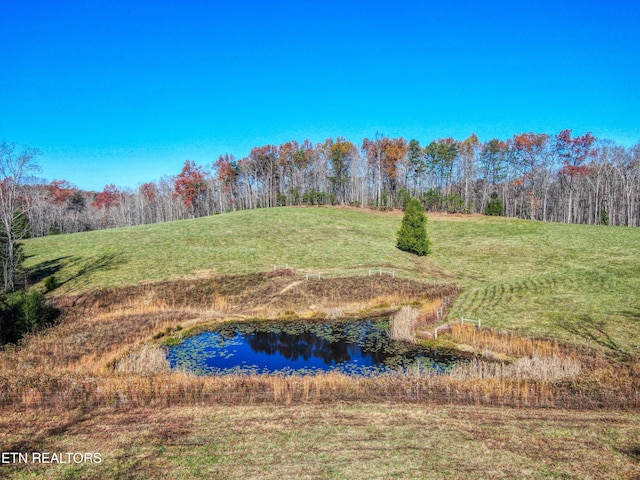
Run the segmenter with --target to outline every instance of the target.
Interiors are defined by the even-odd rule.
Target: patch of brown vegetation
[[[93,291],[79,296],[68,296],[58,300],[58,307],[64,310],[72,310],[82,316],[91,311],[106,312],[114,309],[153,306],[160,308],[193,308],[199,310],[221,310],[242,313],[248,313],[259,307],[270,307],[276,309],[307,309],[312,305],[328,307],[351,304],[362,308],[392,301],[395,305],[415,301],[423,301],[457,296],[460,288],[449,284],[426,284],[412,280],[386,276],[331,278],[327,279],[292,282],[292,271],[280,270],[275,272],[222,276],[200,279],[170,281],[106,290]]]
[[[560,354],[560,346],[556,340],[523,337],[510,332],[501,332],[491,329],[486,328],[480,329],[474,326],[459,324],[452,324],[449,336],[458,343],[472,345],[481,351],[493,351],[516,357],[528,356],[531,357],[535,355],[546,357]]]

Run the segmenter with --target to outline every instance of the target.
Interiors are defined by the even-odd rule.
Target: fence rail
[[[395,270],[385,269],[381,267],[371,268],[348,268],[344,269],[324,268],[315,269],[307,268],[295,269],[287,263],[283,264],[273,264],[273,271],[289,271],[294,273],[294,275],[303,277],[307,280],[313,279],[332,278],[337,278],[353,276],[378,276],[387,275],[393,278],[401,275]]]
[[[381,268],[377,269],[379,270],[373,269],[369,269],[369,276],[376,275],[376,273],[381,276],[381,275],[386,274],[390,275],[395,278],[395,271],[393,270],[384,270]]]
[[[273,267],[273,271],[284,270],[291,270],[291,268],[288,264],[282,265],[278,265],[274,264]]]
[[[438,338],[438,333],[444,331],[450,330],[456,322],[452,323],[447,323],[439,326],[434,329],[433,336],[434,340]],[[481,320],[469,319],[461,316],[460,321],[460,325],[464,325],[465,323],[469,324],[473,324],[479,328],[481,328]]]
[[[475,324],[478,328],[482,328],[481,325],[481,320],[476,320],[463,317],[461,317],[461,325],[463,325],[466,323],[464,322],[469,323]]]

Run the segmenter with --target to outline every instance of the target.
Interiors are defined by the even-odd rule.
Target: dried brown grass
[[[393,315],[391,319],[391,323],[390,338],[394,340],[415,343],[416,339],[415,333],[416,323],[420,314],[420,310],[410,306],[403,306],[400,310]]]
[[[555,382],[576,377],[582,373],[581,363],[575,359],[559,356],[542,357],[535,355],[531,357],[522,357],[513,362],[491,362],[480,360],[455,365],[450,373],[454,377],[467,380],[488,379],[533,380],[543,382]]]
[[[597,390],[577,387],[570,382],[548,382],[548,375],[544,372],[545,380],[530,377],[527,373],[518,380],[505,371],[485,370],[458,371],[451,375],[439,375],[433,372],[412,373],[374,377],[355,377],[334,373],[306,376],[233,375],[217,377],[202,377],[182,372],[142,374],[112,372],[98,377],[68,373],[45,376],[25,374],[3,383],[0,393],[0,406],[16,409],[44,408],[57,409],[81,408],[90,409],[104,406],[127,407],[210,405],[218,404],[241,405],[270,403],[290,405],[303,403],[400,401],[439,404],[446,403],[524,407],[596,408],[637,409],[639,399],[632,385],[622,386],[600,385]]]
[[[166,350],[157,345],[144,344],[142,347],[133,351],[124,357],[116,361],[114,367],[115,371],[121,373],[132,373],[148,375],[150,374],[165,373],[169,372],[170,366],[166,356]]]
[[[492,329],[484,328],[480,328],[470,325],[453,324],[450,331],[449,336],[458,343],[471,345],[478,349],[488,352],[497,352],[516,357],[526,356],[531,357],[535,355],[542,357],[548,357],[560,354],[560,346],[556,340],[542,339],[537,339],[520,336],[514,333],[506,332],[500,332]]]
[[[230,311],[251,311],[257,308],[290,309],[308,309],[310,305],[326,308],[354,304],[360,308],[387,303],[394,305],[416,301],[422,302],[447,297],[455,297],[459,292],[459,288],[449,284],[427,284],[408,279],[374,276],[334,278],[312,281],[292,282],[292,276],[273,275],[269,273],[254,273],[256,274],[219,276],[206,279],[178,280],[89,292],[78,296],[70,296],[59,299],[59,306],[64,309],[70,308],[82,316],[89,311],[96,310],[103,312],[124,308],[135,309],[156,307],[163,310],[193,308],[199,311],[208,311],[226,313]]]

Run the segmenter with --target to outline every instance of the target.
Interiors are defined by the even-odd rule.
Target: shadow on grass
[[[58,273],[63,268],[64,264],[68,262],[71,257],[70,256],[66,256],[43,262],[32,267],[27,270],[27,275],[30,283],[32,284],[37,283],[45,279]]]
[[[30,283],[37,283],[47,278],[57,274],[64,268],[75,273],[63,279],[59,279],[58,285],[63,285],[98,271],[111,269],[124,263],[119,254],[104,254],[88,260],[80,257],[65,256],[43,262],[36,265],[28,269],[27,273]]]
[[[640,446],[635,446],[628,448],[624,449],[620,449],[619,451],[626,455],[636,462],[640,464]]]
[[[607,325],[605,321],[595,319],[589,315],[581,315],[577,317],[559,319],[558,324],[561,328],[570,333],[577,336],[619,353],[628,354],[628,352],[623,348],[611,337],[607,331]]]

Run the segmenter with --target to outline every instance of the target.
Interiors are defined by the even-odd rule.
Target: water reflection
[[[308,362],[312,357],[320,358],[326,366],[347,362],[365,357],[370,358],[372,364],[381,363],[387,355],[380,351],[365,347],[360,343],[348,342],[343,332],[333,332],[334,341],[330,341],[310,332],[305,332],[298,334],[294,334],[283,332],[270,332],[258,331],[244,336],[254,352],[270,355],[280,355],[293,362],[302,361]]]
[[[172,368],[186,369],[201,374],[250,373],[309,373],[334,370],[352,374],[364,375],[387,372],[418,364],[426,368],[446,368],[453,360],[422,348],[392,341],[388,338],[388,323],[384,321],[360,321],[338,323],[264,322],[227,324],[215,331],[205,333],[186,339],[180,344],[169,349],[168,358]]]

